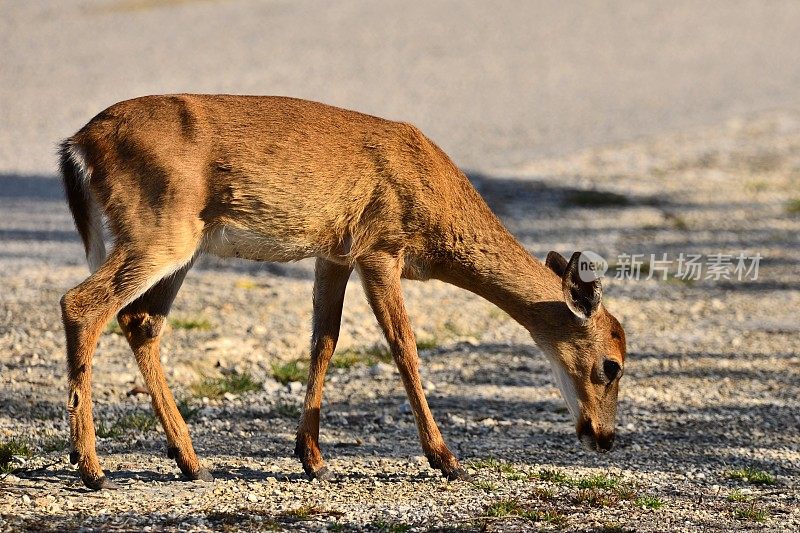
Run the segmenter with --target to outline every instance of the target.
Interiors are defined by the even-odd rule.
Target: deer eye
[[[609,383],[613,382],[621,373],[622,369],[619,363],[612,359],[605,359],[603,362],[603,371],[605,376]]]

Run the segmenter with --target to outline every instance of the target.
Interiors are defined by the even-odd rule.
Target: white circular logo
[[[582,251],[578,261],[578,273],[581,280],[588,283],[596,280],[602,277],[608,269],[608,263],[603,257],[596,253],[591,251]]]

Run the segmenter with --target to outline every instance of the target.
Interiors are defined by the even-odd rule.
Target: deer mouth
[[[580,424],[577,431],[579,440],[585,449],[600,453],[605,453],[610,452],[613,448],[615,439],[615,435],[614,431],[596,431],[590,421],[586,420]]]

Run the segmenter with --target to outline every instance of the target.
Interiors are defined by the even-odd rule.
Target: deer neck
[[[474,230],[457,235],[454,241],[458,244],[442,255],[447,259],[441,262],[435,277],[475,293],[499,307],[536,336],[537,330],[541,329],[542,322],[551,322],[550,317],[554,308],[564,307],[560,279],[550,269],[530,255],[497,219],[480,230]]]

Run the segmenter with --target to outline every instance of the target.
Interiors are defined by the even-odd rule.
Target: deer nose
[[[615,432],[610,433],[602,434],[596,439],[596,444],[599,452],[603,453],[611,451],[613,449],[615,438]]]
[[[611,451],[614,445],[615,435],[615,431],[596,431],[590,420],[583,420],[578,427],[578,435],[579,439],[584,446],[589,449],[601,453],[605,453]]]

